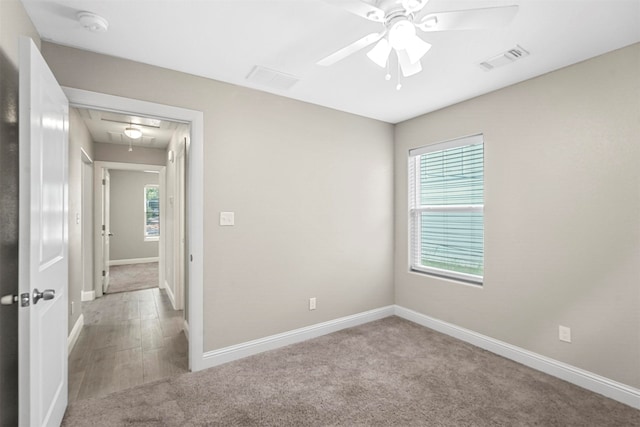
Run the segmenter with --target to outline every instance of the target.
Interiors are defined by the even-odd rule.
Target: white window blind
[[[482,284],[484,265],[484,169],[483,138],[481,134],[422,147],[409,151],[409,206],[411,242],[410,251],[410,266],[411,270]]]

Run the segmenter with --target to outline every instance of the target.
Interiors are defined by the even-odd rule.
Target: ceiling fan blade
[[[383,37],[385,33],[384,32],[380,33],[372,33],[341,49],[324,58],[317,62],[318,65],[325,66],[330,66],[356,52],[378,41]]]
[[[401,3],[403,7],[406,11],[411,13],[415,13],[423,9],[426,4],[427,4],[429,0],[400,0]]]
[[[372,5],[359,0],[323,0],[327,3],[330,3],[365,19],[372,20],[370,21],[384,23],[385,13],[383,10]]]
[[[415,63],[411,63],[408,53],[404,50],[398,50],[397,53],[399,63],[402,73],[404,77],[409,77],[418,73],[422,71],[421,64],[419,60]]]
[[[405,50],[411,63],[413,64],[419,61],[430,49],[432,45],[426,42],[416,35],[409,41],[410,42],[406,45]]]
[[[457,30],[487,29],[503,27],[509,23],[517,13],[519,6],[513,4],[513,6],[472,9],[457,11],[432,13],[418,19],[415,26],[426,32]]]
[[[386,38],[382,38],[367,54],[370,59],[380,67],[385,68],[387,64],[389,55],[392,49],[390,44]]]

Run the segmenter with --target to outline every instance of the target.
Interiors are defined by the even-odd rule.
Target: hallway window
[[[159,185],[146,185],[144,188],[144,206],[145,212],[144,237],[146,241],[158,240],[160,235],[160,225],[159,192]]]
[[[409,150],[409,216],[411,242],[410,251],[410,269],[414,271],[481,284],[483,279],[484,261],[484,168],[483,135],[475,135]]]

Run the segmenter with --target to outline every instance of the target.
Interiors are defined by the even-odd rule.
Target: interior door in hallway
[[[109,170],[105,168],[103,171],[102,193],[103,201],[102,228],[102,233],[103,249],[102,253],[103,257],[102,271],[103,283],[102,289],[104,294],[108,291],[110,276],[109,272],[110,258],[110,237],[112,236],[110,224],[110,174]]]
[[[68,265],[68,138],[69,112],[67,99],[32,40],[23,36],[20,40],[19,143],[20,181],[19,194],[19,290],[20,294],[19,327],[19,420],[20,426],[40,426],[59,425],[66,409],[68,396],[67,381]]]

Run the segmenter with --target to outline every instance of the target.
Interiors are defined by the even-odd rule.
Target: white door
[[[27,38],[20,38],[20,127],[19,148],[20,170],[19,207],[19,289],[21,300],[26,299],[29,305],[21,304],[19,311],[19,413],[21,426],[59,426],[67,406],[68,242],[68,101],[32,40]]]
[[[103,221],[102,225],[103,247],[103,293],[107,293],[109,285],[110,276],[109,272],[110,258],[110,238],[112,234],[110,230],[110,173],[108,169],[103,169],[103,216],[102,214]]]

